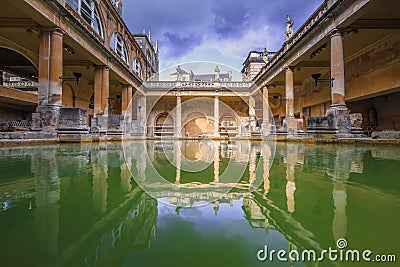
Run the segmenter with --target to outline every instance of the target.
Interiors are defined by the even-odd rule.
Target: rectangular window
[[[81,15],[86,22],[92,26],[93,19],[94,5],[93,1],[89,0],[82,0],[81,7]]]

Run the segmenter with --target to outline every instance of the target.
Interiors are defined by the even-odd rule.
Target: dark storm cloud
[[[133,33],[141,33],[143,29],[151,29],[153,40],[158,39],[160,43],[160,58],[161,62],[187,56],[197,49],[207,50],[212,49],[220,51],[220,54],[227,54],[233,57],[246,57],[249,50],[268,48],[269,52],[278,50],[283,43],[286,19],[286,15],[290,14],[295,23],[295,30],[301,25],[324,0],[281,0],[277,1],[255,0],[170,0],[166,1],[154,0],[141,1],[137,0],[124,0],[124,18]]]
[[[215,17],[214,24],[213,24],[215,32],[222,38],[227,37],[235,37],[243,34],[243,33],[249,25],[250,19],[249,10],[244,4],[239,1],[232,5],[232,1],[228,0],[221,0],[215,2],[213,7],[212,12]]]
[[[163,34],[166,39],[161,40],[161,46],[166,45],[168,45],[168,56],[173,57],[178,57],[190,51],[195,47],[199,45],[201,45],[202,40],[202,36],[197,36],[194,34],[192,34],[188,36],[182,36],[178,34],[174,33],[167,32]]]

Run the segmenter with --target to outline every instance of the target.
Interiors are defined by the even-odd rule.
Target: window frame
[[[67,0],[66,2],[75,10],[77,11],[84,21],[90,25],[93,30],[103,38],[104,38],[103,31],[103,25],[98,8],[94,0]]]

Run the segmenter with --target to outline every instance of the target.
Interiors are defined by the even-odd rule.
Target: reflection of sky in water
[[[192,208],[182,208],[177,216],[176,207],[158,202],[158,214],[156,240],[151,241],[151,249],[146,251],[129,250],[123,266],[130,266],[129,262],[135,262],[140,266],[158,266],[161,259],[167,259],[161,266],[276,266],[290,266],[290,263],[266,262],[259,262],[256,255],[258,250],[263,249],[265,245],[270,245],[270,249],[282,249],[287,250],[289,244],[283,234],[273,229],[267,230],[260,228],[251,228],[242,208],[243,200],[232,200],[232,207],[226,203],[220,203],[216,216],[213,204]],[[295,266],[305,266],[299,263]]]

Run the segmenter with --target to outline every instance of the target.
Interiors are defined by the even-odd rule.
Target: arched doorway
[[[0,100],[0,131],[28,131],[31,124],[31,115],[35,110],[38,102],[36,92],[38,89],[38,71],[36,65],[28,58],[22,54],[12,49],[4,47],[0,47],[0,89],[3,97]],[[21,91],[17,95],[15,89]]]
[[[164,112],[166,113],[162,113],[157,116],[156,117],[154,123],[154,136],[170,136],[174,135],[174,125],[173,120],[169,113],[168,113]]]
[[[19,85],[23,84],[22,82],[26,82],[24,84],[33,86],[32,85],[38,81],[38,69],[36,65],[29,59],[22,54],[12,49],[0,47],[0,70],[1,74],[0,77],[1,86],[8,81],[11,85],[13,81],[14,82],[20,82]],[[15,88],[27,91],[28,88],[23,88],[23,86],[18,86],[22,88]],[[36,88],[30,88],[37,90],[37,85]]]

